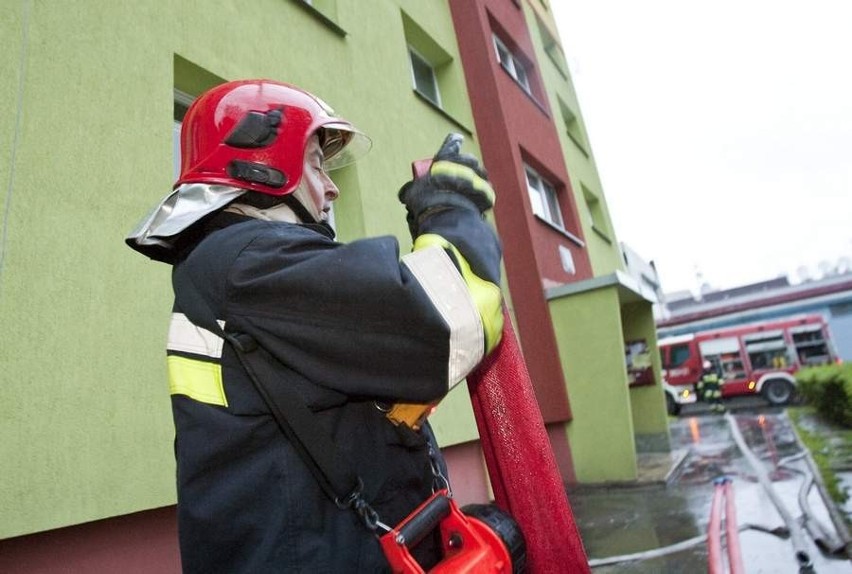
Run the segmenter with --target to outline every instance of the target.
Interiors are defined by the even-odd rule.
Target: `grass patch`
[[[827,490],[832,499],[839,505],[843,505],[849,496],[845,489],[841,489],[839,480],[831,468],[831,458],[832,446],[824,436],[806,428],[802,423],[804,416],[819,418],[815,408],[806,406],[787,409],[788,416],[794,425],[799,437],[804,445],[809,451],[821,475]],[[852,444],[852,433],[839,428],[836,436],[842,437],[846,445]]]

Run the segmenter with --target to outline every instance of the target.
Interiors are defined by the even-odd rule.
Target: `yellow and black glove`
[[[477,158],[472,155],[459,153],[463,137],[458,134],[449,134],[433,158],[428,174],[406,183],[399,192],[398,197],[407,208],[407,219],[412,238],[416,239],[422,232],[421,225],[428,218],[443,211],[454,209],[473,210],[480,214],[493,207],[495,200],[494,190],[488,180],[487,173]]]

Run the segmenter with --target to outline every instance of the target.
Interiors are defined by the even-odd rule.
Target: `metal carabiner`
[[[431,470],[433,474],[433,483],[432,492],[434,494],[442,490],[446,490],[450,499],[453,495],[449,481],[442,469],[434,449],[433,443],[429,440],[428,445],[428,452]]]

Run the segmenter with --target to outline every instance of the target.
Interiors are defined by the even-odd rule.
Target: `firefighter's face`
[[[339,190],[324,169],[324,155],[319,143],[319,137],[315,134],[310,138],[306,148],[302,179],[302,185],[306,188],[318,219],[327,220],[332,203],[339,195]]]

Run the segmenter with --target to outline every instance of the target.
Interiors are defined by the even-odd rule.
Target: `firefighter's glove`
[[[488,180],[487,172],[474,155],[460,153],[462,138],[456,134],[449,134],[433,159],[429,173],[429,177],[440,191],[453,192],[461,195],[473,202],[481,213],[493,207],[495,200],[494,191]]]
[[[457,208],[473,210],[481,214],[493,206],[495,198],[494,191],[487,178],[487,173],[474,156],[460,153],[461,137],[451,134],[446,139],[433,159],[428,174],[405,184],[401,189],[398,196],[407,209],[409,227],[413,236],[417,236],[420,222],[437,212]]]

